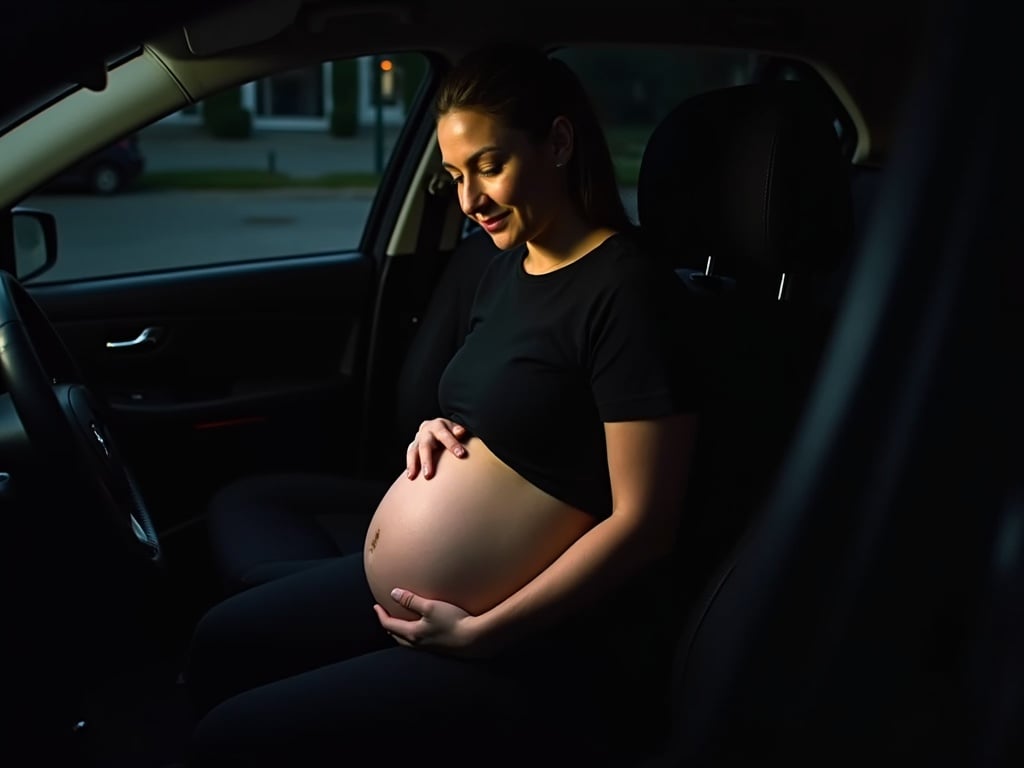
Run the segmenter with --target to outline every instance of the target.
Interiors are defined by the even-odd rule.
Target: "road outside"
[[[22,204],[55,213],[58,225],[58,261],[54,269],[40,277],[40,281],[61,280],[196,265],[204,265],[280,256],[355,249],[358,245],[372,199],[368,191],[290,189],[246,192],[186,191],[130,192],[110,198],[66,195],[46,195],[28,199]]]

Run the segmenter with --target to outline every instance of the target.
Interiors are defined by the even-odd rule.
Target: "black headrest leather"
[[[638,219],[646,240],[676,266],[703,269],[709,256],[714,257],[715,272],[738,278],[777,279],[779,275],[832,268],[847,246],[850,235],[851,205],[848,161],[843,155],[830,113],[815,88],[797,81],[777,81],[726,88],[691,97],[666,116],[651,136],[642,159],[637,190]]]

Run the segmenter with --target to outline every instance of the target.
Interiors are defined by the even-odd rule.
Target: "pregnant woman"
[[[483,277],[475,299],[469,334],[440,380],[440,416],[423,423],[408,448],[406,469],[383,498],[368,528],[364,551],[239,593],[211,609],[196,629],[184,678],[200,719],[190,744],[189,765],[523,765],[595,765],[609,758],[610,735],[627,738],[629,717],[655,701],[643,671],[652,649],[641,642],[662,590],[667,603],[671,587],[649,580],[671,549],[685,484],[685,464],[694,436],[693,400],[673,339],[679,338],[679,284],[672,271],[640,248],[619,196],[606,140],[579,81],[563,63],[525,47],[481,48],[449,72],[436,102],[438,144],[464,213],[487,231],[501,250]]]

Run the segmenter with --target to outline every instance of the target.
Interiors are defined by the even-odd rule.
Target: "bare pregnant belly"
[[[374,597],[393,617],[416,618],[390,598],[390,591],[397,586],[425,597],[451,602],[476,615],[489,609],[530,581],[594,524],[593,518],[537,489],[495,457],[477,437],[466,441],[467,457],[459,459],[446,451],[440,455],[434,476],[427,481],[421,474],[411,481],[404,473],[395,481],[379,505],[369,527],[364,547],[364,567]]]

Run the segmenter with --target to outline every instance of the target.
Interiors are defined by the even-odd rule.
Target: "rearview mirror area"
[[[25,282],[51,269],[56,264],[57,248],[56,220],[53,214],[39,210],[21,207],[15,207],[10,214],[13,233],[13,248],[15,275],[20,281]]]

